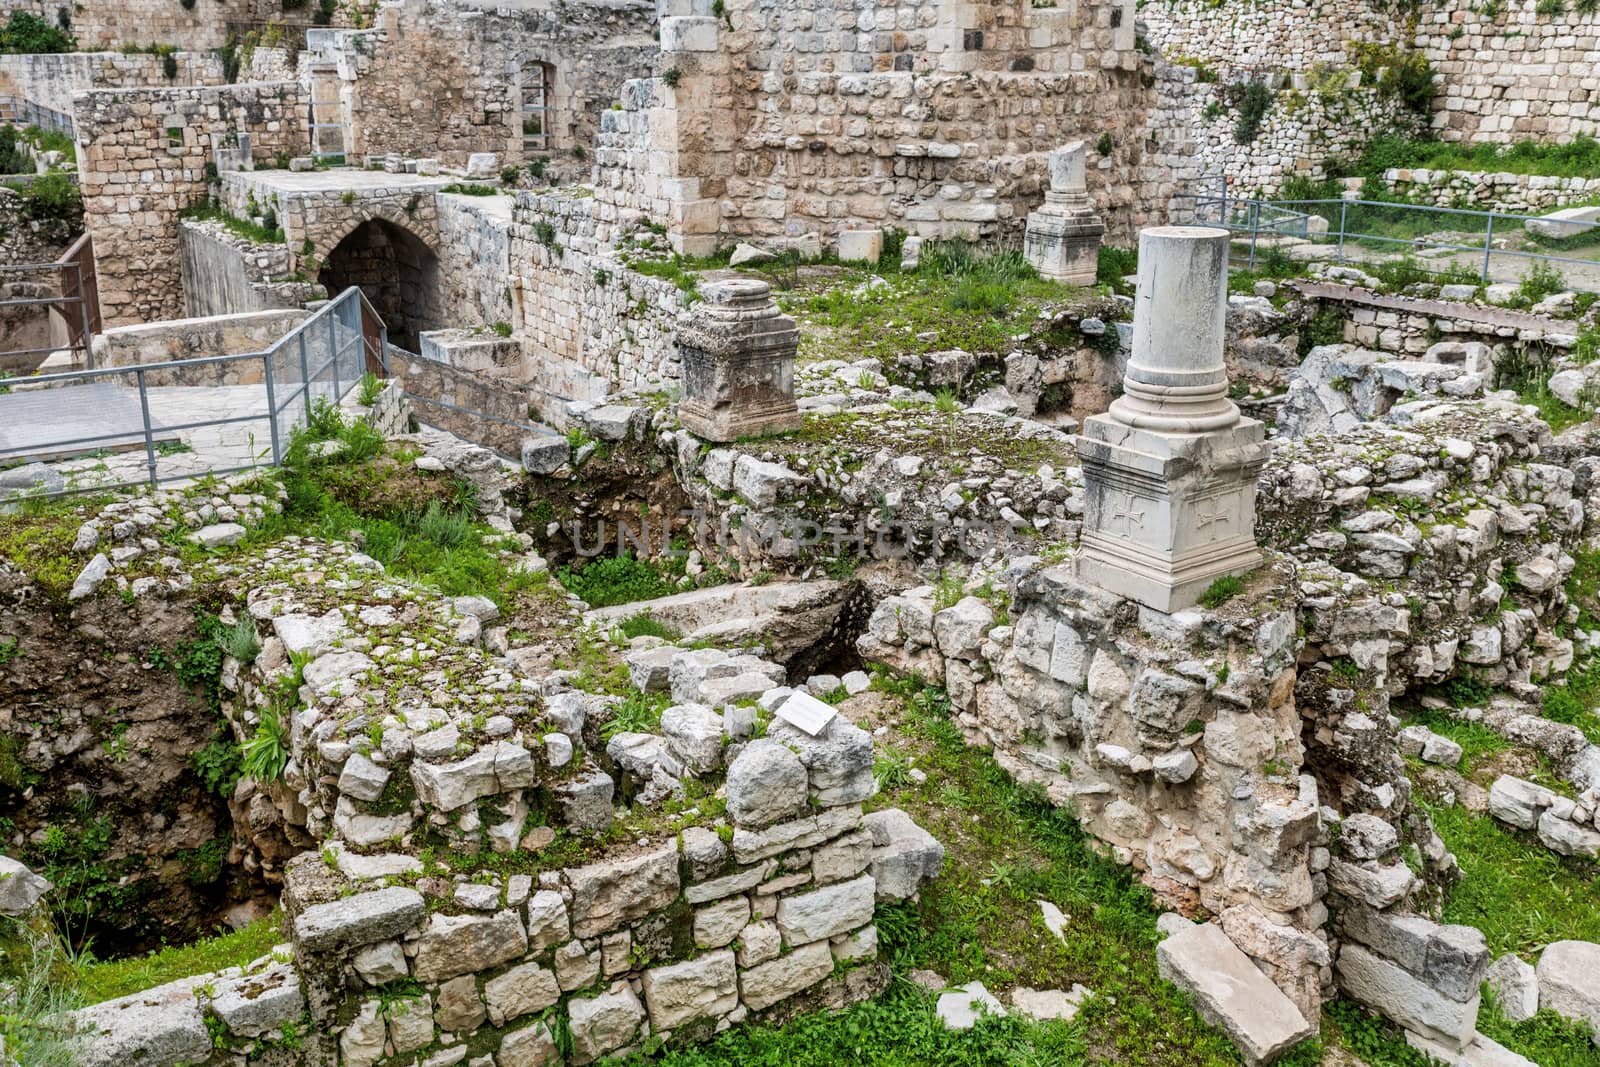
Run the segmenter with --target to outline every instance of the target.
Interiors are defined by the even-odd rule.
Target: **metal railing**
[[[1600,223],[1492,210],[1487,211],[1360,199],[1264,200],[1229,196],[1224,180],[1211,175],[1199,180],[1194,190],[1175,193],[1171,207],[1173,221],[1220,226],[1249,239],[1246,263],[1254,271],[1262,243],[1277,244],[1283,236],[1332,247],[1336,263],[1373,261],[1356,253],[1357,248],[1381,254],[1427,252],[1437,261],[1443,261],[1439,273],[1467,267],[1453,258],[1463,253],[1473,255],[1472,268],[1480,284],[1490,284],[1495,257],[1508,257],[1514,261],[1587,267],[1591,276],[1568,278],[1568,287],[1600,292]],[[1511,247],[1505,243],[1513,230],[1526,229],[1529,223],[1565,229],[1565,233],[1549,238],[1551,252]],[[1557,254],[1591,242],[1596,250],[1593,258]],[[1502,236],[1501,246],[1495,246],[1496,233]]]
[[[70,486],[51,495],[185,479],[204,473],[223,475],[282,463],[295,429],[308,423],[321,402],[336,404],[359,383],[371,360],[387,369],[387,333],[359,287],[345,290],[265,351],[77,371],[7,380],[0,385],[11,389],[11,395],[0,395],[0,424],[8,421],[7,407],[35,400],[35,392],[48,392],[53,408],[104,400],[104,389],[73,398],[72,390],[108,384],[132,391],[138,399],[139,424],[86,435],[63,419],[64,430],[35,432],[23,443],[0,448],[0,468],[36,459],[88,456],[113,447],[143,447],[145,474],[135,479],[98,480],[91,486]],[[162,476],[156,460],[165,451],[157,444],[189,430],[266,422],[266,446],[257,453],[254,431],[249,434],[250,462]],[[204,384],[236,384],[259,373],[264,398],[259,410],[163,424],[152,417],[151,396],[194,386],[208,372],[221,381]]]
[[[84,265],[80,258],[69,258],[82,251],[80,247],[88,238],[85,234],[59,260],[50,262],[0,265],[0,283],[17,283],[32,275],[44,275],[43,284],[59,283],[61,296],[17,296],[0,299],[0,311],[34,307],[59,313],[67,331],[68,343],[29,348],[0,350],[0,362],[8,364],[15,362],[14,358],[38,356],[41,360],[28,362],[35,365],[46,357],[59,351],[81,352],[84,367],[92,368],[91,340],[93,332],[91,322],[98,319],[98,306],[91,310],[85,293],[94,289],[92,258],[89,264],[89,279],[85,278]]]
[[[37,126],[45,130],[59,131],[75,137],[75,125],[72,115],[42,106],[24,98],[16,97],[0,97],[0,116],[5,116],[5,120],[19,127]]]

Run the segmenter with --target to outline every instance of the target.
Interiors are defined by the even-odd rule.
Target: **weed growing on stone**
[[[1492,990],[1486,989],[1478,1017],[1478,1028],[1481,1033],[1541,1067],[1593,1067],[1600,1059],[1595,1047],[1590,1027],[1582,1023],[1564,1018],[1547,1009],[1540,1011],[1531,1019],[1513,1023],[1506,1020],[1495,1003]]]
[[[0,919],[0,942],[6,946],[4,975],[6,991],[4,1010],[0,1012],[0,1045],[5,1049],[8,1061],[23,1067],[74,1067],[77,1061],[69,1030],[62,1022],[62,1014],[80,1005],[78,991],[62,978],[70,972],[67,952],[53,934],[34,925],[8,919]]]
[[[261,711],[261,720],[255,732],[242,746],[241,770],[244,775],[264,783],[276,781],[282,777],[290,756],[288,730],[278,706],[271,705]]]
[[[608,740],[620,733],[649,732],[659,729],[661,714],[670,703],[670,695],[665,693],[649,694],[634,691],[615,704],[611,705],[612,717],[601,729],[602,737]]]
[[[248,614],[240,614],[233,626],[224,628],[218,634],[216,639],[219,645],[226,653],[242,663],[253,661],[260,651],[260,643],[257,637],[253,621]]]
[[[682,571],[683,561],[671,559],[659,564],[625,553],[620,555],[594,558],[578,566],[562,568],[555,574],[561,585],[593,607],[603,607],[659,598],[679,590],[672,570]]]
[[[625,641],[636,637],[643,636],[657,637],[669,641],[675,641],[682,635],[676,628],[641,612],[626,619],[617,625],[617,630]]]
[[[361,405],[370,407],[376,402],[385,385],[382,379],[372,372],[368,371],[364,373],[360,380],[358,401]]]
[[[1226,575],[1216,579],[1201,593],[1199,601],[1202,606],[1212,609],[1219,607],[1243,591],[1244,583],[1238,576]]]

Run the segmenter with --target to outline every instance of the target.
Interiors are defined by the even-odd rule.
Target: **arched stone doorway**
[[[331,297],[352,286],[359,286],[388,328],[390,341],[413,352],[419,351],[418,332],[441,326],[440,301],[440,272],[437,256],[423,241],[405,229],[384,219],[371,219],[360,224],[329,253],[317,277]]]

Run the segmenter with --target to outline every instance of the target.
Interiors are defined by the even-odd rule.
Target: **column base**
[[[1136,552],[1129,544],[1085,533],[1073,566],[1077,577],[1107,591],[1136,601],[1156,611],[1169,614],[1197,605],[1202,594],[1218,578],[1247,573],[1262,564],[1263,556],[1251,540],[1213,546],[1182,558],[1170,559],[1154,554]]]
[[[737,410],[712,408],[686,401],[680,403],[678,412],[683,428],[701,439],[717,443],[727,443],[743,438],[766,436],[800,429],[802,424],[801,414],[792,400],[786,405],[778,405],[766,410],[752,410],[745,406]]]

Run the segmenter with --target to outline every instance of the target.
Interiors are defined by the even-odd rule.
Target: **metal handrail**
[[[375,354],[386,376],[389,367],[387,331],[365,294],[356,286],[342,292],[264,351],[63,372],[11,380],[17,386],[55,387],[121,376],[133,376],[139,394],[142,432],[148,476],[139,480],[156,487],[163,481],[181,480],[193,475],[159,475],[155,443],[157,434],[265,420],[269,425],[271,467],[282,463],[286,448],[279,422],[289,413],[289,431],[303,418],[310,420],[314,388],[325,384],[331,370],[332,397],[338,400],[358,384],[364,372],[367,354]],[[150,416],[149,377],[166,372],[257,361],[261,364],[266,403],[261,412],[188,422],[157,427]],[[59,449],[79,449],[100,442],[126,442],[134,433],[120,432],[57,440],[0,451],[0,460]],[[292,350],[299,365],[299,379],[293,382],[294,388],[279,394],[273,360]],[[376,352],[366,339],[365,315],[378,325]],[[56,496],[111,487],[97,484],[80,489],[68,488],[43,495]],[[308,338],[314,338],[319,346],[317,356],[320,362],[313,368]],[[209,471],[213,474],[232,473],[257,467],[253,464]],[[340,326],[354,330],[349,337],[340,337]],[[341,377],[341,367],[348,361],[350,373]],[[326,336],[326,358],[322,358],[322,337]],[[360,361],[348,359],[353,351],[359,353]],[[130,485],[138,482],[119,482],[111,485]]]
[[[1329,220],[1329,230],[1321,235],[1301,234],[1312,241],[1337,244],[1336,263],[1346,263],[1345,243],[1352,240],[1416,247],[1419,238],[1350,230],[1350,210],[1360,208],[1417,212],[1430,215],[1484,219],[1483,241],[1468,244],[1436,239],[1425,242],[1428,247],[1453,252],[1482,253],[1483,257],[1478,273],[1481,283],[1487,284],[1494,255],[1546,262],[1600,267],[1600,261],[1571,256],[1493,247],[1495,225],[1550,221],[1548,216],[1358,199],[1262,200],[1183,192],[1173,195],[1173,201],[1191,201],[1196,219],[1202,206],[1223,205],[1216,215],[1203,220],[1241,234],[1250,234],[1249,260],[1252,271],[1257,257],[1257,243],[1262,236],[1277,236],[1283,233],[1274,224],[1262,225],[1262,213],[1292,212],[1308,219],[1314,213]],[[1600,223],[1577,220],[1555,220],[1566,226],[1580,227],[1588,231],[1600,231]],[[1339,207],[1336,228],[1330,210],[1326,216],[1299,208]],[[1239,215],[1229,214],[1229,206],[1237,208]],[[1244,222],[1233,221],[1242,214]]]

